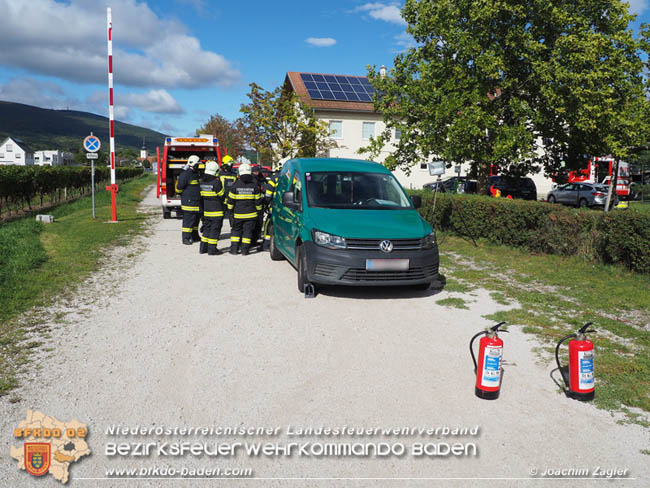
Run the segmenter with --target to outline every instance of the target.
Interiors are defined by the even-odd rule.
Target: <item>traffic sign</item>
[[[95,152],[88,152],[86,156],[87,159],[98,159],[98,154]]]
[[[99,150],[101,146],[100,139],[92,134],[85,138],[83,142],[83,146],[86,151],[95,153]]]

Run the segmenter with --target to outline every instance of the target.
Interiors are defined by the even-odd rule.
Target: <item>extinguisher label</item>
[[[578,351],[579,373],[579,390],[589,390],[594,388],[594,353],[593,349],[588,351]]]
[[[489,346],[485,348],[485,352],[483,368],[483,373],[481,381],[481,386],[492,387],[496,387],[499,385],[501,370],[500,365],[503,349],[502,347],[493,347]]]

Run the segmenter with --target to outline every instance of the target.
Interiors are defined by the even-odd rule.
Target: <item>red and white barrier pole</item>
[[[112,216],[112,221],[117,222],[116,201],[116,195],[118,191],[118,185],[116,184],[115,165],[115,152],[114,129],[113,89],[112,42],[112,19],[111,8],[107,8],[107,31],[108,53],[108,77],[109,99],[109,125],[110,147],[111,184],[105,188],[111,192]]]

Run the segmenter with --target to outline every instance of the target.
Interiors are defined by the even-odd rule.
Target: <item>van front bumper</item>
[[[364,250],[330,249],[320,246],[308,241],[303,244],[307,259],[307,278],[311,283],[330,285],[365,286],[380,286],[413,285],[437,282],[442,283],[442,279],[439,273],[439,255],[437,246],[430,250],[414,250],[394,251],[390,253],[384,253],[378,250]],[[366,259],[409,259],[409,269],[400,271],[370,271],[366,269]]]

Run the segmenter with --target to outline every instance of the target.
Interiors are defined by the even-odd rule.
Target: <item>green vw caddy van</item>
[[[412,285],[425,289],[432,285],[442,286],[442,278],[439,274],[439,257],[435,234],[431,226],[422,219],[416,209],[422,204],[419,197],[409,197],[390,171],[378,163],[349,159],[327,158],[300,158],[287,161],[281,170],[273,202],[270,253],[273,260],[287,259],[297,269],[299,290],[307,295],[314,294],[314,284],[363,286]]]

